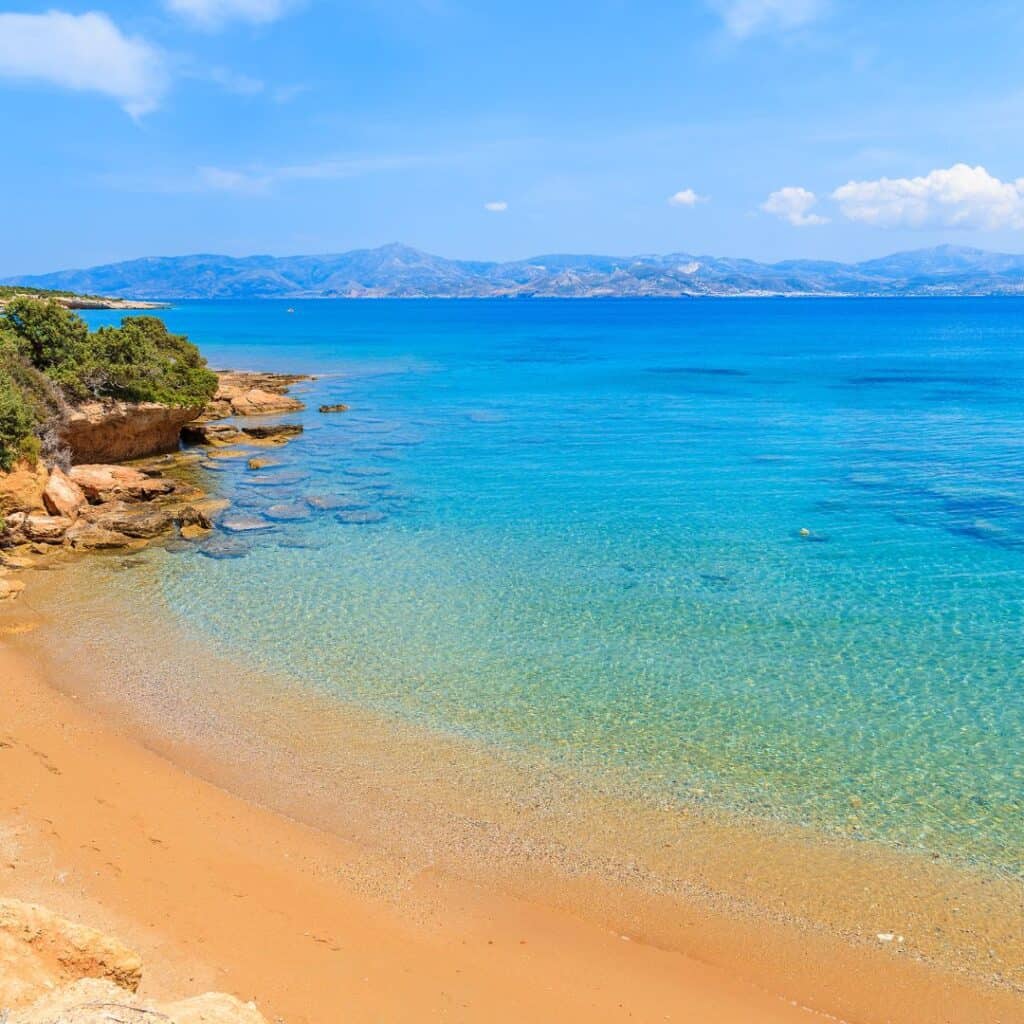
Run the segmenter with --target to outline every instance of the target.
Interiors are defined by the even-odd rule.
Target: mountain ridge
[[[397,243],[333,254],[277,257],[263,253],[239,258],[210,253],[171,257],[149,257],[88,268],[8,278],[0,284],[83,292],[140,300],[243,298],[534,298],[657,297],[1015,295],[1024,293],[1024,256],[953,245],[906,251],[855,263],[798,259],[767,263],[742,258],[716,257],[681,252],[620,257],[595,254],[546,254],[514,261],[456,260],[438,256]]]

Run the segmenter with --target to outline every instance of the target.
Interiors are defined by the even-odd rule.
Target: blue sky
[[[1024,251],[1024,6],[1010,2],[857,3],[852,0],[697,0],[693,2],[408,0],[101,0],[11,5],[0,0],[0,119],[5,127],[0,179],[4,197],[0,277],[143,256],[202,252],[290,254],[339,251],[398,240],[452,257],[511,258],[550,252],[692,252],[770,259],[813,257],[856,259],[943,242]]]

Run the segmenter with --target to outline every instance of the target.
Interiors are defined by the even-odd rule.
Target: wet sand
[[[1008,1022],[1024,1019],[1024,998],[1019,994],[1021,888],[1018,880],[966,874],[920,858],[846,845],[670,808],[638,808],[613,791],[583,796],[556,774],[539,781],[525,769],[463,744],[344,709],[334,701],[290,703],[285,689],[243,706],[227,666],[198,653],[204,706],[195,706],[195,690],[144,689],[159,673],[140,650],[120,677],[115,606],[80,596],[37,612],[28,603],[0,617],[0,880],[0,893],[39,902],[118,935],[139,948],[147,965],[144,986],[153,996],[215,988],[255,1000],[271,1022],[367,1021],[684,1020],[715,1022],[799,1021]],[[109,645],[96,643],[74,669],[61,618],[92,606]],[[903,942],[880,942],[876,931],[905,927]]]

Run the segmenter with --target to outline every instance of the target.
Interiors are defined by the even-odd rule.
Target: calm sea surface
[[[343,698],[461,735],[606,771],[654,792],[1022,869],[1024,844],[1024,300],[494,301],[189,303],[165,312],[169,326],[195,339],[215,366],[325,374],[305,391],[304,436],[271,456],[281,465],[254,473],[240,459],[212,462],[208,478],[267,529],[234,535],[232,559],[193,549],[165,562],[161,587],[182,621],[223,650]],[[352,411],[324,417],[317,405],[344,401]],[[94,324],[121,318],[90,312]]]

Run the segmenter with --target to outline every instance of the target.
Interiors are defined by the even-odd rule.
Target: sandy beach
[[[680,914],[678,901],[651,913],[673,928],[645,930],[623,894],[598,877],[537,878],[527,899],[517,895],[503,872],[453,872],[440,854],[432,864],[414,863],[388,849],[313,827],[239,797],[199,776],[217,776],[212,760],[204,765],[183,746],[175,757],[191,771],[153,750],[67,691],[69,679],[49,678],[38,655],[53,638],[52,625],[26,605],[4,615],[0,659],[5,711],[0,746],[0,864],[3,895],[34,901],[118,935],[141,952],[146,966],[142,991],[153,996],[215,988],[255,1001],[269,1020],[301,1024],[339,1021],[696,1020],[714,1022],[862,1020],[1009,1022],[1020,1017],[1020,997],[882,950],[854,948],[826,934],[720,913],[696,903]],[[629,934],[608,926],[616,914],[639,923]],[[362,834],[354,821],[348,835]]]

